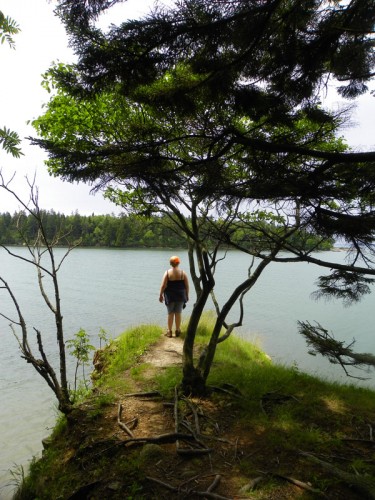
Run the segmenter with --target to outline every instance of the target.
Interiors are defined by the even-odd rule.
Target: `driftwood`
[[[195,495],[196,496],[206,498],[210,498],[218,500],[230,500],[228,497],[224,497],[218,494],[212,493],[212,489],[218,485],[220,481],[220,476],[216,476],[214,482],[210,485],[206,491],[202,491],[190,489],[185,489],[171,485],[160,480],[146,475],[146,479],[162,486],[169,490],[191,496]]]
[[[367,476],[352,474],[345,471],[335,466],[330,463],[323,461],[312,455],[308,453],[301,452],[301,454],[310,460],[324,468],[347,484],[350,487],[365,495],[364,498],[372,499],[375,500],[375,478]]]

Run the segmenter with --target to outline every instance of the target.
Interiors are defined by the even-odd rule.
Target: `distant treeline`
[[[147,218],[134,215],[98,215],[84,216],[77,213],[70,215],[61,214],[53,211],[41,211],[43,219],[43,226],[50,241],[58,234],[63,236],[59,242],[60,246],[79,243],[83,246],[90,247],[141,248],[147,247],[162,248],[177,248],[186,247],[186,240],[183,234],[177,232],[171,225],[167,216]],[[24,212],[17,212],[12,215],[8,213],[0,213],[0,244],[7,245],[22,245],[27,241],[31,242],[35,240],[38,234],[38,225],[34,217]],[[237,229],[236,235],[232,235],[238,242],[245,243],[249,246],[255,245],[262,248],[262,237],[245,229]],[[293,244],[301,244],[304,248],[316,246],[317,238],[311,235],[304,233],[293,236]],[[319,250],[329,250],[333,245],[333,240],[319,246]],[[209,244],[210,237],[208,230],[205,242]]]
[[[186,240],[167,226],[167,220],[163,222],[162,218],[155,217],[151,219],[134,215],[98,215],[84,216],[77,213],[70,215],[61,214],[53,211],[42,211],[43,223],[47,236],[51,240],[56,234],[65,235],[60,242],[60,245],[81,242],[81,246],[94,247],[110,247],[123,248],[146,247],[186,247]],[[29,242],[36,238],[38,229],[35,218],[22,212],[12,214],[8,213],[0,214],[0,244],[15,245],[20,245],[24,244],[23,234]]]

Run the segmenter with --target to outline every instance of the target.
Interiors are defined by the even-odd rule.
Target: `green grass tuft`
[[[132,367],[142,354],[144,354],[147,349],[159,339],[162,334],[162,328],[154,325],[141,325],[127,331],[111,342],[107,349],[108,357],[108,366],[106,371],[107,377],[113,377],[122,372]]]

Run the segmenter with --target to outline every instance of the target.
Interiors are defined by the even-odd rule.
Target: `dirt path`
[[[182,364],[182,359],[183,341],[179,336],[178,338],[174,337],[170,338],[163,336],[158,343],[157,343],[142,357],[142,361],[150,364],[154,366],[159,368],[163,368],[168,366]]]

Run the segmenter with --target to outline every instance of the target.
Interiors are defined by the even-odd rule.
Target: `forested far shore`
[[[67,215],[52,211],[41,211],[43,219],[43,225],[48,239],[52,240],[56,235],[60,234],[60,244],[79,244],[84,247],[142,248],[177,248],[186,247],[186,240],[183,234],[178,234],[169,222],[168,215],[150,217],[124,214],[118,215],[95,215],[85,216],[78,213]],[[12,213],[0,213],[0,245],[24,245],[26,241],[30,242],[36,239],[38,235],[38,225],[36,219],[30,214],[23,211]],[[330,250],[334,244],[334,240],[327,240],[319,244],[316,237],[304,232],[292,238],[299,238],[301,245],[305,248],[316,248],[320,250]],[[245,240],[250,248],[254,245],[262,247],[261,237],[256,231],[252,232],[237,227],[235,239],[243,244]],[[210,242],[210,227],[207,226],[207,235],[206,244]]]

